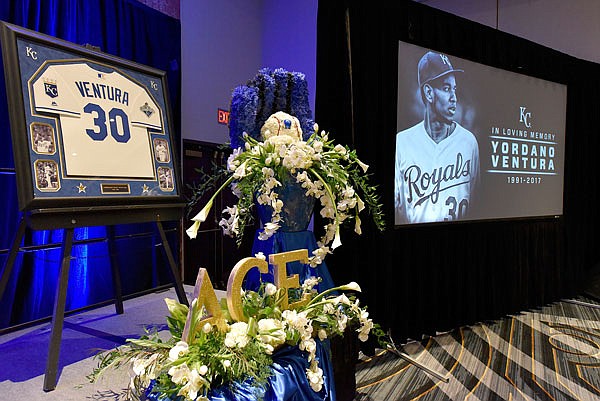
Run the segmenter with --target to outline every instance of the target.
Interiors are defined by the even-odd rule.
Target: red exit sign
[[[218,111],[217,115],[218,123],[221,124],[227,125],[229,122],[230,112],[219,108],[217,111]]]

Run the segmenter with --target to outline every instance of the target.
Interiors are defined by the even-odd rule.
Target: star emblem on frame
[[[86,193],[87,186],[83,185],[83,183],[79,183],[79,184],[76,188],[78,189],[78,193]]]
[[[144,183],[142,190],[143,195],[144,193],[148,193],[149,191],[149,187],[145,184]]]

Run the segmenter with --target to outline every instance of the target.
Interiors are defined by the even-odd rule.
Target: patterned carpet
[[[393,354],[384,351],[358,364],[356,373],[357,387],[356,401],[401,400],[444,401],[453,400],[485,401],[504,400],[518,401],[549,400],[600,400],[600,305],[592,300],[583,298],[554,304],[537,311],[530,311],[492,323],[484,323],[462,328],[430,339],[422,343],[410,343],[403,348],[412,358],[448,378],[449,382],[445,383]]]

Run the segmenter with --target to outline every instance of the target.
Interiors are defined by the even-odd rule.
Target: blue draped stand
[[[328,340],[322,341],[316,340],[316,356],[319,362],[319,366],[323,371],[324,384],[320,392],[313,391],[306,376],[306,370],[309,366],[305,352],[301,351],[297,347],[285,346],[274,353],[272,367],[273,375],[269,380],[264,388],[258,387],[249,379],[241,383],[235,383],[211,391],[208,398],[212,401],[255,401],[259,400],[270,401],[336,401],[335,389],[331,359],[331,348]],[[158,393],[152,393],[152,384],[146,391],[146,398],[151,401],[183,401],[184,397],[169,398]]]
[[[282,179],[282,186],[275,189],[279,197],[283,202],[283,207],[280,214],[281,218],[280,227],[271,237],[265,240],[258,239],[262,229],[257,229],[252,250],[252,255],[262,252],[267,258],[271,254],[303,249],[307,249],[310,257],[314,250],[318,248],[314,233],[308,229],[315,203],[315,198],[305,196],[306,190],[293,177],[289,176]],[[333,281],[328,271],[326,264],[322,263],[313,268],[309,265],[298,262],[287,263],[287,276],[298,274],[301,285],[308,277],[320,277],[321,281],[317,288],[319,292],[335,287]],[[274,282],[273,273],[273,266],[269,264],[269,273],[261,275],[257,268],[250,270],[246,276],[244,288],[256,291],[259,287],[261,282]],[[261,222],[265,224],[271,220],[273,209],[269,206],[256,204],[257,212]]]

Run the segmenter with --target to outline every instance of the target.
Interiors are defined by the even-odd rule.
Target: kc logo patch
[[[45,93],[52,98],[56,98],[58,95],[58,91],[57,84],[55,83],[48,82],[44,82]]]

